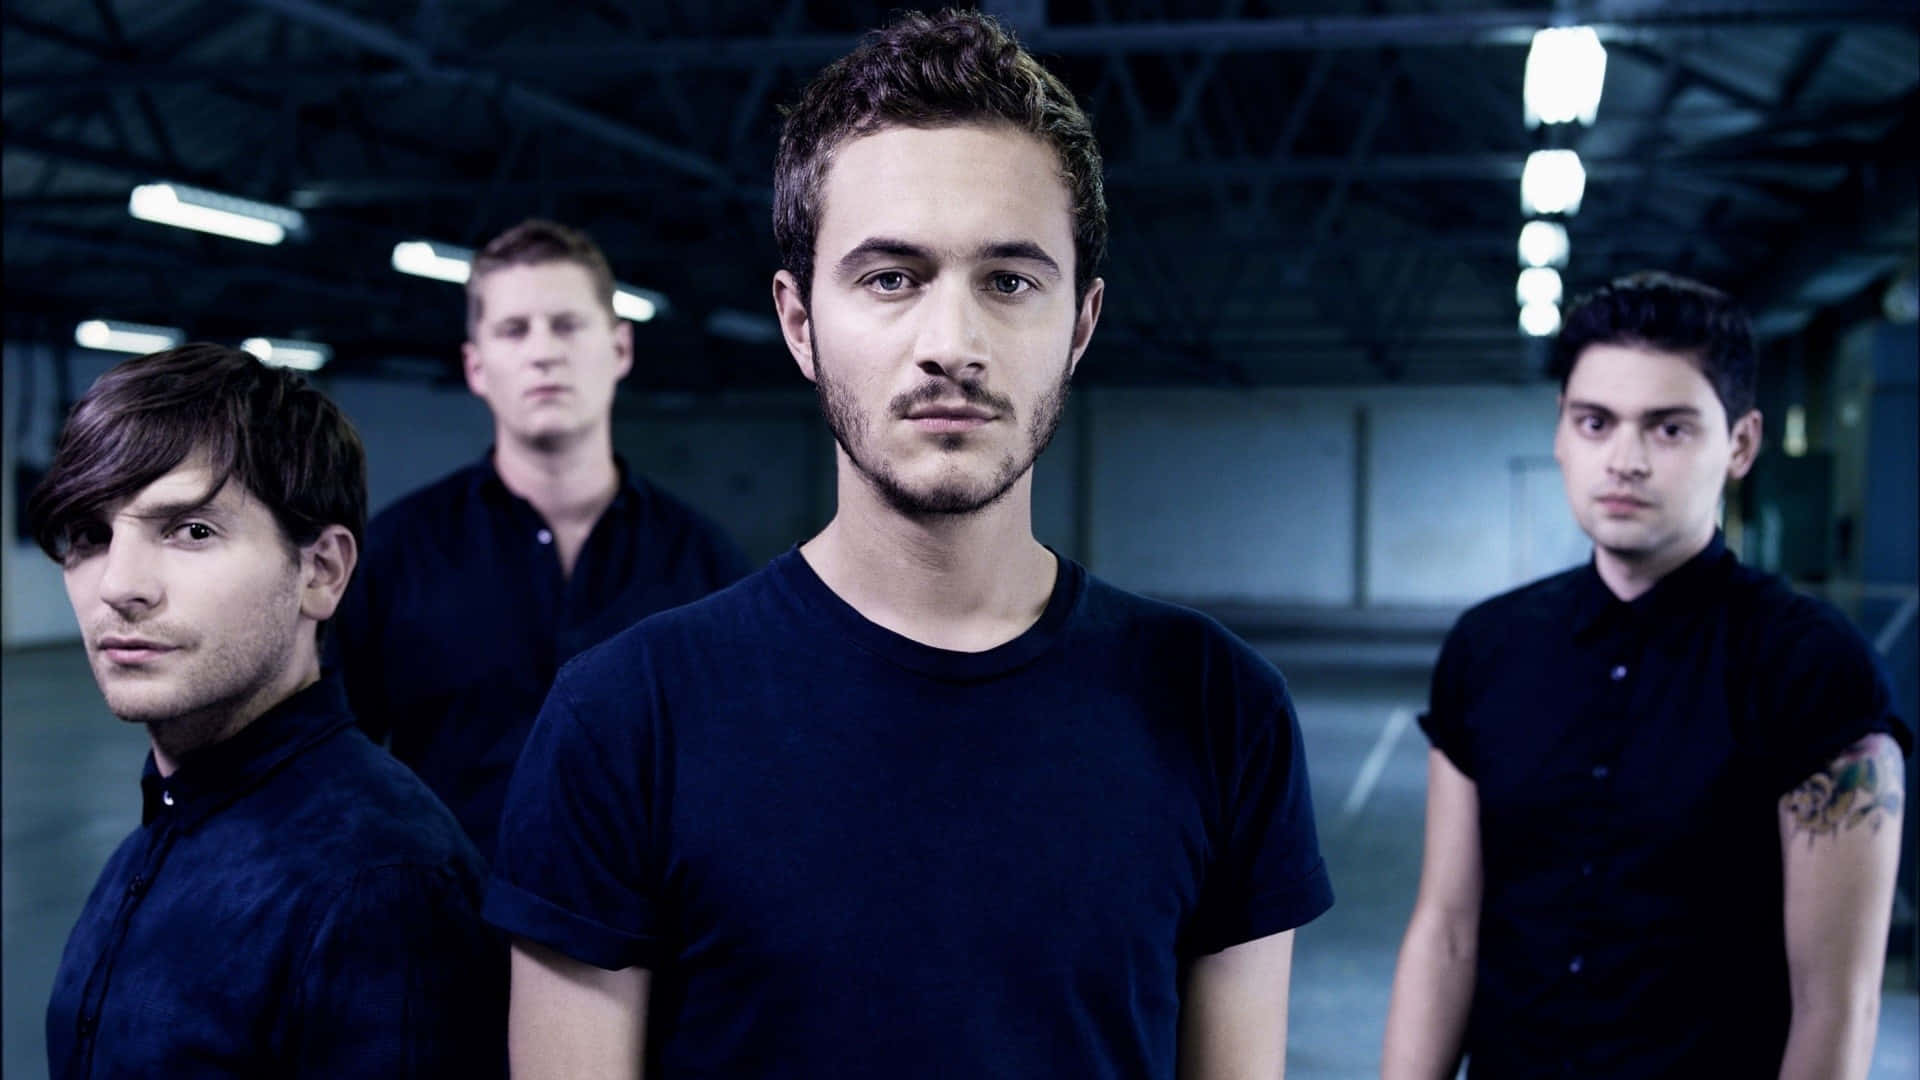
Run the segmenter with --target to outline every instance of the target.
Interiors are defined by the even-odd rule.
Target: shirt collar
[[[170,776],[161,777],[152,754],[148,755],[141,780],[143,795],[142,825],[169,815],[180,828],[192,828],[256,787],[299,754],[353,723],[341,680],[330,675],[284,699],[230,738],[192,753]]]
[[[1598,574],[1595,561],[1591,559],[1580,575],[1576,587],[1574,634],[1583,635],[1605,622],[1618,618],[1630,618],[1636,621],[1659,620],[1682,613],[1696,606],[1698,600],[1723,579],[1734,558],[1726,547],[1722,531],[1717,528],[1707,546],[1693,557],[1664,576],[1645,592],[1628,603],[1615,596]]]
[[[490,499],[525,506],[531,511],[531,505],[507,488],[494,465],[495,444],[490,444],[480,460],[469,469],[469,480],[473,491]],[[633,513],[643,506],[646,495],[644,482],[628,465],[623,456],[615,452],[614,462],[619,478],[614,498],[608,508],[610,512]]]

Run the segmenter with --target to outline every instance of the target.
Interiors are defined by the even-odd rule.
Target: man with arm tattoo
[[[1398,962],[1382,1067],[1385,1077],[1451,1077],[1464,1055],[1472,1077],[1864,1077],[1870,1064],[1899,847],[1909,729],[1893,711],[1887,679],[1871,647],[1838,612],[1737,561],[1715,524],[1724,486],[1749,471],[1762,443],[1748,320],[1721,292],[1652,272],[1617,280],[1573,306],[1554,349],[1562,389],[1554,447],[1574,516],[1595,544],[1591,562],[1487,601],[1464,614],[1443,647],[1423,725],[1431,740],[1425,855],[1419,892]]]

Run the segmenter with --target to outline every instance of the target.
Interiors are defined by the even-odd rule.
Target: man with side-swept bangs
[[[1094,134],[1069,92],[986,15],[904,15],[818,75],[786,118],[776,168],[775,230],[784,262],[772,289],[790,353],[816,388],[837,445],[837,514],[821,533],[728,590],[642,623],[568,665],[547,699],[511,788],[485,913],[516,937],[509,1043],[516,1074],[531,1077],[1121,1078],[1203,1080],[1283,1074],[1292,931],[1332,903],[1313,823],[1300,731],[1280,674],[1207,617],[1120,591],[1037,543],[1031,532],[1031,467],[1053,432],[1101,310],[1105,213]]]
[[[92,669],[110,711],[147,728],[152,746],[141,781],[143,822],[109,859],[65,947],[46,1021],[52,1077],[483,1077],[502,1075],[506,961],[501,941],[477,916],[482,862],[452,816],[420,781],[357,731],[337,679],[321,676],[317,637],[354,571],[365,515],[365,467],[359,437],[334,405],[302,379],[228,347],[191,345],[126,361],[101,377],[74,408],[26,516],[39,545],[61,564]]]

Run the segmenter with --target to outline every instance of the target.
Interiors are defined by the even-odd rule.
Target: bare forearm
[[[1780,1080],[1864,1080],[1870,1069],[1878,1022],[1879,993],[1859,993],[1850,1001],[1840,1001],[1818,1007],[1795,1008],[1780,1072]]]
[[[1404,941],[1395,975],[1382,1062],[1382,1075],[1385,1080],[1432,1080],[1453,1076],[1459,1064],[1475,981],[1475,935],[1471,930],[1447,929],[1416,917]]]

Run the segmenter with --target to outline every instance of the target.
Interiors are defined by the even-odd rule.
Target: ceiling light
[[[135,218],[267,245],[278,245],[291,233],[304,229],[304,217],[296,210],[167,182],[135,186],[129,198],[129,212]]]
[[[1547,337],[1557,332],[1560,326],[1561,317],[1558,305],[1548,302],[1527,303],[1519,311],[1519,325],[1525,334],[1535,337]]]
[[[1565,226],[1557,222],[1534,220],[1524,224],[1519,236],[1518,249],[1521,265],[1532,267],[1564,267],[1569,260],[1570,242]]]
[[[1521,181],[1521,200],[1523,212],[1530,214],[1577,214],[1585,187],[1585,172],[1576,152],[1570,149],[1535,150],[1529,156],[1525,164]]]
[[[255,356],[268,366],[288,368],[303,371],[316,371],[324,367],[331,357],[331,348],[324,344],[303,340],[254,337],[241,342],[241,349]]]
[[[162,351],[179,345],[185,338],[184,332],[175,328],[96,319],[80,322],[75,328],[75,341],[81,346],[97,350],[144,354]]]
[[[1529,129],[1545,124],[1578,123],[1593,125],[1602,93],[1607,53],[1591,27],[1555,27],[1535,32],[1526,63],[1523,90],[1525,122]]]
[[[391,262],[394,269],[401,272],[437,280],[463,284],[468,280],[473,252],[466,249],[424,240],[397,243],[392,251]]]
[[[1562,280],[1557,270],[1549,267],[1530,267],[1520,271],[1516,288],[1517,302],[1523,306],[1538,304],[1558,305],[1563,295]]]
[[[658,293],[628,285],[621,284],[616,287],[611,304],[615,314],[622,318],[638,322],[645,322],[655,318],[666,305],[665,298]]]

